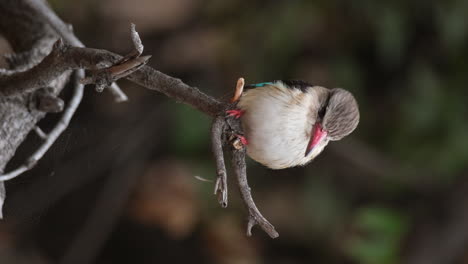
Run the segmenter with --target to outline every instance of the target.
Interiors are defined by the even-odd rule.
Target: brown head
[[[341,88],[335,88],[330,91],[329,101],[324,113],[322,123],[323,128],[327,133],[330,140],[334,141],[339,140],[350,134],[358,125],[360,116],[357,102],[351,93]]]
[[[339,140],[350,134],[358,125],[360,116],[357,102],[351,93],[341,88],[334,88],[327,93],[329,94],[320,96],[319,101],[321,105],[317,114],[316,122],[312,128],[311,137],[305,153],[306,157],[317,146],[321,144],[326,144],[328,140],[335,141]]]

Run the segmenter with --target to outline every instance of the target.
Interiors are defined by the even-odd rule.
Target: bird
[[[353,95],[347,90],[340,88],[329,89],[300,80],[282,80],[246,85],[243,78],[239,78],[235,95],[231,101],[236,103],[235,109],[227,110],[227,115],[240,119],[244,134],[239,136],[240,140],[245,147],[248,155],[254,160],[271,169],[281,169],[298,166],[304,166],[317,157],[324,149],[330,141],[338,141],[350,134],[356,129],[360,119],[360,115],[357,102]]]

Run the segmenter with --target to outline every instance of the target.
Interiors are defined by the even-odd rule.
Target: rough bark
[[[15,55],[10,56],[8,60],[10,63],[10,70],[22,70],[29,69],[40,61],[49,53],[54,43],[58,37],[52,28],[35,16],[35,12],[26,4],[22,1],[12,0],[2,0],[0,3],[0,32],[9,42],[15,53]],[[34,109],[30,109],[29,104],[32,97],[31,93],[23,93],[18,95],[7,97],[0,97],[0,147],[1,151],[0,160],[0,172],[3,171],[7,163],[14,155],[16,150],[39,120],[45,116],[45,113]],[[66,71],[57,78],[52,81],[48,86],[54,88],[55,93],[59,93],[63,88],[67,81],[70,71]]]

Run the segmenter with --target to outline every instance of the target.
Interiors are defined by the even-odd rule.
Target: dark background
[[[36,168],[7,184],[6,219],[0,225],[0,263],[282,263],[346,263],[381,264],[404,263],[468,263],[468,142],[467,137],[468,1],[405,1],[339,0],[293,1],[140,0],[56,1],[50,3],[62,18],[73,25],[76,35],[88,46],[125,54],[132,48],[129,34],[130,22],[135,23],[153,67],[223,100],[230,98],[238,76],[251,83],[282,79],[301,79],[326,87],[344,87],[355,95],[360,105],[361,122],[354,134],[339,142],[332,142],[318,158],[306,167],[275,171],[269,170],[249,160],[248,175],[258,207],[281,234],[273,241],[257,228],[250,238],[245,236],[246,215],[235,186],[231,183],[229,208],[221,210],[213,194],[213,183],[196,180],[195,175],[212,180],[216,175],[210,148],[209,118],[187,106],[126,81],[118,82],[131,100],[126,103],[115,103],[108,92],[96,93],[92,87],[87,88],[84,100],[70,126]],[[31,134],[10,166],[17,164],[40,143],[37,136]],[[59,116],[51,114],[40,123],[44,130],[50,129]],[[8,52],[7,44],[1,44],[0,53]]]

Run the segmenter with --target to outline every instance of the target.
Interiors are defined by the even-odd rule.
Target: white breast
[[[278,169],[306,164],[308,162],[320,153],[328,142],[326,139],[320,146],[316,146],[313,151],[306,157],[304,156],[309,141],[317,110],[319,105],[316,90],[311,87],[308,92],[303,92],[298,89],[287,89],[281,82],[277,82],[272,85],[257,88],[246,91],[242,96],[238,104],[239,108],[245,111],[241,119],[246,139],[248,140],[247,151],[248,155],[255,160],[273,169]]]

